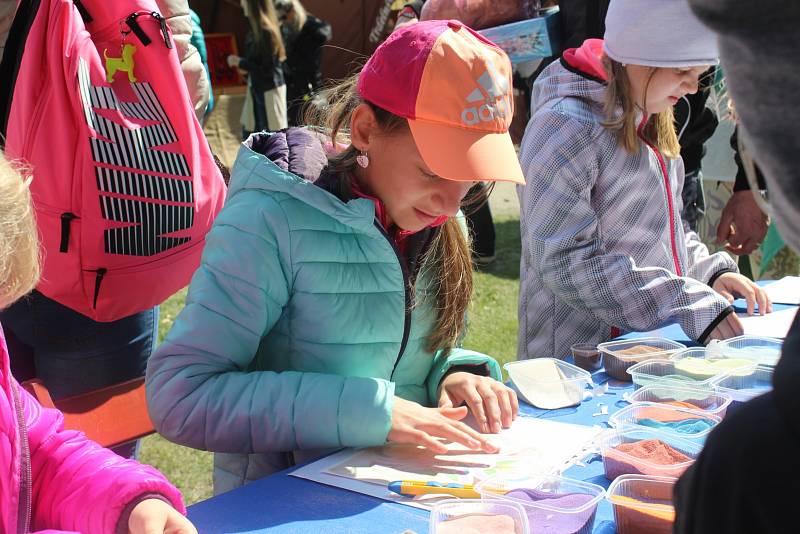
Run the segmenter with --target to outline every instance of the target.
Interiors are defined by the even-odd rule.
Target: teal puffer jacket
[[[435,320],[426,276],[421,275],[416,284],[416,304],[410,314],[407,334],[404,273],[392,244],[375,222],[375,206],[368,198],[345,201],[280,166],[243,144],[236,161],[226,203],[209,233],[200,266],[192,280],[186,303],[168,336],[148,362],[147,397],[151,416],[161,434],[176,443],[218,452],[255,453],[382,445],[388,437],[394,395],[432,406],[441,377],[452,365],[485,365],[490,375],[500,380],[500,368],[492,358],[472,351],[454,348],[447,356],[425,350],[425,339]],[[289,135],[306,136],[305,145],[281,160],[321,159],[322,145],[306,131],[291,129]],[[297,151],[310,151],[307,158]]]

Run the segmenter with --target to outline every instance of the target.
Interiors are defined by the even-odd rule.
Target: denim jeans
[[[0,319],[7,337],[13,374],[20,382],[35,377],[42,379],[54,400],[144,376],[148,359],[155,348],[158,324],[158,307],[109,323],[97,322],[35,291],[0,313]],[[136,443],[131,443],[113,449],[119,454],[128,457],[135,454]]]

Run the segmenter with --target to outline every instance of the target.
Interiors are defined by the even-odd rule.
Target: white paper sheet
[[[584,456],[595,438],[602,432],[602,428],[562,423],[523,416],[518,418],[510,428],[492,437],[494,442],[501,446],[501,452],[493,454],[476,454],[452,443],[450,454],[432,456],[394,445],[365,449],[346,449],[300,468],[290,474],[295,476],[368,495],[429,510],[437,501],[452,497],[437,495],[420,496],[414,499],[397,495],[387,490],[387,482],[405,479],[473,484],[502,473],[550,473],[562,471]]]
[[[738,314],[743,325],[745,334],[749,335],[764,336],[784,339],[785,338],[796,315],[798,309],[786,309],[763,315],[758,315],[748,316],[744,314]]]
[[[800,277],[794,276],[787,276],[782,279],[764,286],[764,290],[769,296],[773,303],[800,305]]]

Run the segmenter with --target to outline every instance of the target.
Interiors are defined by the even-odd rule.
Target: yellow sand
[[[640,513],[671,522],[675,519],[675,511],[672,505],[648,503],[629,497],[616,495],[611,497],[612,504],[620,505],[635,509]]]

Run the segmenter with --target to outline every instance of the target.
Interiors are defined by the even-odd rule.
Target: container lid
[[[591,381],[591,374],[587,371],[567,362],[554,358],[534,358],[536,359],[521,360],[505,363],[504,367],[514,381],[513,373],[522,373],[526,380],[541,382],[561,382],[577,380]],[[540,374],[536,372],[540,369],[541,362],[547,362],[552,364],[557,370],[557,374],[549,373]]]

